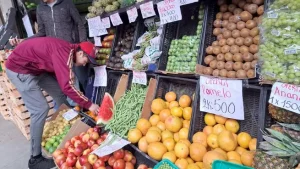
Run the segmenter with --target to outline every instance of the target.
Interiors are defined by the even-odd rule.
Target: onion
[[[256,27],[250,30],[250,36],[254,37],[258,35],[259,35],[259,31],[258,27]]]
[[[226,4],[224,4],[220,6],[220,11],[223,12],[227,12],[228,8],[228,5]]]
[[[238,4],[240,0],[232,0],[232,4],[238,5]]]
[[[225,45],[221,48],[221,52],[224,54],[229,52],[230,50],[230,46],[229,45]]]
[[[239,49],[239,53],[244,54],[244,53],[248,53],[249,52],[249,48],[248,47],[243,45],[243,47],[242,45]]]
[[[264,0],[252,0],[252,3],[259,5],[263,4],[264,2]]]
[[[252,29],[257,26],[256,22],[252,20],[248,20],[246,23],[246,28],[251,29]]]
[[[230,39],[229,37],[226,41],[227,45],[231,46],[235,44],[235,39],[230,37]]]
[[[231,31],[227,30],[226,29],[223,33],[223,37],[226,39],[230,38],[231,36]]]
[[[259,45],[260,43],[260,39],[259,35],[258,35],[254,37],[253,40],[254,44]]]
[[[230,47],[230,51],[232,54],[239,53],[239,46],[235,45],[233,45]]]
[[[206,48],[206,53],[210,55],[213,54],[213,48],[214,47],[210,46]]]
[[[223,28],[227,28],[229,21],[227,20],[223,20],[222,22],[222,26]]]
[[[236,8],[237,6],[234,4],[230,4],[228,7],[228,11],[233,12]]]
[[[239,37],[235,39],[235,44],[239,46],[242,46],[244,43],[244,38],[243,37]]]
[[[237,23],[237,29],[240,30],[241,30],[246,27],[246,26],[245,22],[241,21],[240,21],[238,22]]]
[[[254,54],[258,52],[258,46],[254,44],[252,44],[251,46],[250,44],[249,51]]]
[[[219,5],[217,6],[220,6],[226,3],[226,0],[218,0],[217,4]]]
[[[240,8],[236,8],[233,12],[234,15],[239,15],[243,10]]]
[[[241,20],[245,22],[252,19],[253,18],[252,14],[251,14],[247,11],[242,11],[244,12],[240,13],[240,16]]]
[[[211,55],[209,55],[204,58],[204,63],[207,65],[209,65],[211,61],[215,59],[216,58]]]
[[[213,74],[212,72],[213,76],[217,77],[218,75],[219,77],[220,70],[217,69],[213,70]]]
[[[234,23],[228,23],[227,28],[228,30],[232,31],[236,29],[236,24]]]
[[[239,21],[240,21],[240,17],[237,15],[233,15],[229,17],[229,22],[236,23]]]
[[[249,45],[253,44],[253,40],[252,37],[246,37],[244,40],[244,45],[247,46],[251,46]]]
[[[212,46],[218,46],[219,44],[219,42],[218,41],[214,41],[212,44]]]
[[[225,12],[223,15],[223,20],[228,20],[231,15],[232,17],[232,13],[230,12]]]
[[[252,14],[256,14],[258,7],[258,5],[256,4],[251,4],[247,6],[247,11]]]
[[[214,27],[219,28],[221,28],[221,25],[222,21],[218,19],[217,18],[214,22]]]
[[[221,54],[221,48],[218,46],[214,46],[213,49],[213,54],[218,55],[220,52]]]
[[[245,37],[248,37],[250,33],[250,30],[246,28],[244,28],[240,31],[241,37],[247,38]]]
[[[209,67],[205,67],[203,71],[204,74],[207,75],[211,75],[213,71],[213,69]]]
[[[262,5],[258,7],[257,10],[257,14],[259,15],[263,15],[264,11],[264,5]]]
[[[221,28],[214,28],[213,33],[213,35],[218,36],[220,33],[221,35]]]
[[[232,32],[232,36],[233,38],[237,38],[240,37],[240,31],[238,30],[233,30]]]
[[[221,47],[227,45],[226,40],[227,39],[221,39],[220,41],[219,39],[219,44]]]
[[[246,3],[244,0],[241,0],[238,4],[239,8],[243,9]]]
[[[223,14],[224,13],[220,12],[216,14],[216,19],[218,19],[222,20]]]
[[[217,36],[217,40],[220,40],[224,38],[223,35],[224,34],[221,34]]]

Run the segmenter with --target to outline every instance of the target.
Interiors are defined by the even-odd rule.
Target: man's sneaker
[[[56,166],[53,160],[52,159],[48,159],[44,158],[41,154],[40,156],[36,158],[37,157],[33,158],[32,156],[28,163],[28,165],[29,169],[50,169]]]

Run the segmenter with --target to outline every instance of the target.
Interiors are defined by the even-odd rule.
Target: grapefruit
[[[226,130],[224,125],[220,124],[216,124],[213,128],[213,133],[217,135],[221,133],[222,131]]]
[[[171,101],[169,104],[169,109],[172,109],[174,107],[179,107],[179,103],[176,101]]]
[[[215,119],[218,124],[223,124],[224,125],[227,119],[227,118],[217,115],[215,115]]]
[[[212,165],[213,161],[218,160],[226,160],[222,154],[216,151],[210,151],[206,153],[203,158],[203,164],[205,169],[212,169]]]
[[[182,139],[177,142],[183,143],[189,147],[191,144],[191,142],[187,139]]]
[[[238,147],[234,150],[239,153],[241,155],[244,153],[242,152],[248,151],[246,149],[239,146],[240,147]]]
[[[232,132],[233,133],[237,133],[239,129],[239,123],[235,120],[231,119],[227,119],[225,123],[225,127],[227,130]]]
[[[162,111],[161,110],[168,108],[167,107],[164,100],[163,100],[159,98],[155,99],[154,99],[151,104],[151,110],[154,114],[158,114]]]
[[[171,109],[171,113],[173,116],[182,117],[183,111],[183,109],[179,107],[172,107]]]
[[[183,127],[189,129],[190,125],[190,121],[188,120],[183,120],[182,124],[183,122]]]
[[[257,140],[256,138],[252,138],[249,144],[249,150],[251,151],[255,151],[256,150]]]
[[[197,164],[193,163],[189,163],[187,167],[187,169],[202,169],[200,168],[199,167]]]
[[[218,140],[218,136],[215,134],[210,134],[207,138],[207,143],[209,147],[214,148],[218,148],[219,146]]]
[[[241,161],[241,157],[239,153],[235,151],[231,151],[227,153],[228,161],[233,160],[242,162]]]
[[[158,127],[154,126],[151,127],[147,130],[149,131],[154,130],[160,133],[162,132]]]
[[[161,121],[160,120],[156,126],[162,131],[165,131],[166,127],[165,128],[165,123],[164,123]]]
[[[184,159],[180,158],[182,159],[177,159],[175,163],[176,166],[180,169],[187,169],[188,165],[188,161],[185,159]]]
[[[185,107],[183,110],[183,118],[186,120],[190,120],[192,116],[192,108],[190,107]]]
[[[173,133],[167,130],[166,130],[161,133],[162,139],[162,141],[166,140],[168,138],[173,138]]]
[[[170,116],[166,119],[165,123],[167,131],[168,130],[175,133],[176,132],[178,132],[182,127],[182,122],[179,117],[174,116]]]
[[[161,136],[159,132],[158,134],[158,132],[154,130],[151,130],[147,132],[146,137],[147,143],[157,142],[161,141]]]
[[[187,145],[183,143],[178,142],[178,144],[177,142],[174,148],[175,155],[179,158],[187,158],[189,154],[189,149]]]
[[[218,136],[217,141],[218,139],[218,144],[220,148],[228,152],[231,151],[235,150],[237,146],[237,142],[234,137],[232,133],[229,131],[225,130],[221,132]]]
[[[163,143],[168,150],[169,151],[175,150],[174,149],[176,143],[173,138],[167,138],[167,139],[163,141]]]
[[[192,158],[188,157],[185,159],[189,162],[187,163],[190,164],[194,163],[194,160]]]
[[[203,131],[207,136],[212,133],[213,133],[213,127],[211,126],[205,126],[203,130]]]
[[[166,108],[169,108],[169,104],[171,104],[169,102],[165,102],[166,106]]]
[[[159,115],[154,114],[149,118],[149,122],[150,122],[152,126],[156,126],[160,120],[160,119]]]
[[[198,132],[194,134],[192,138],[192,142],[195,143],[200,143],[204,146],[207,147],[207,135],[203,132]]]
[[[241,156],[241,160],[242,164],[247,166],[252,167],[254,158],[254,151],[245,151]]]
[[[201,169],[203,169],[204,165],[203,167],[203,162],[196,162],[195,164]]]
[[[244,132],[242,132],[238,134],[237,139],[238,144],[242,147],[246,149],[249,148],[249,144],[252,138],[251,137],[248,133]]]
[[[188,139],[189,130],[187,128],[183,128],[179,130],[179,138],[182,139]]]
[[[228,160],[227,153],[223,150],[221,148],[217,148],[212,151],[216,151],[222,154],[226,160]]]
[[[149,156],[158,161],[160,161],[165,153],[167,152],[167,148],[162,144],[164,143],[158,142],[152,142],[154,143],[150,143],[148,146],[148,148],[147,152]]]
[[[179,103],[180,107],[185,108],[185,107],[189,107],[191,104],[191,98],[187,95],[182,95],[179,100]]]
[[[215,119],[213,114],[207,113],[206,112],[204,119],[206,125],[210,126],[214,126],[216,123]]]
[[[207,153],[206,147],[205,147],[200,143],[192,143],[189,148],[190,156],[193,160],[197,162],[201,162],[203,161],[203,157],[205,154],[206,153]]]
[[[146,137],[145,136],[141,138],[138,143],[138,147],[141,151],[146,153],[148,148],[148,144],[146,140]]]
[[[171,114],[171,113],[170,109],[164,109],[159,113],[160,121],[165,122],[166,118],[170,116]]]
[[[138,129],[142,132],[143,135],[145,135],[150,127],[151,127],[151,124],[148,120],[144,118],[140,118],[137,122],[136,127]]]
[[[172,91],[169,91],[171,92],[166,93],[165,98],[165,100],[169,102],[177,100],[176,99],[176,93]]]
[[[136,143],[142,138],[142,134],[140,130],[136,128],[132,129],[130,129],[128,133],[128,141],[130,141],[132,143]]]
[[[173,137],[176,142],[178,142],[180,140],[178,131],[177,133],[174,133]]]
[[[174,152],[172,150],[171,152],[167,152],[163,155],[162,159],[167,159],[171,161],[172,163],[176,163],[174,162],[178,159],[177,158]]]

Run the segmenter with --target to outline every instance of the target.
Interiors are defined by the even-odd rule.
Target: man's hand
[[[96,104],[92,104],[89,109],[89,111],[93,112],[95,115],[97,114],[99,110],[99,106]]]
[[[13,39],[9,39],[9,43],[13,46],[17,46],[18,45],[22,42],[24,41],[24,39],[20,39],[14,38]]]

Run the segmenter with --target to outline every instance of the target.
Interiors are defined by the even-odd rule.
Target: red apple
[[[61,154],[63,154],[63,153],[60,149],[56,149],[52,154],[52,155],[55,160],[57,156]]]
[[[133,155],[131,162],[134,166],[136,163],[136,159]]]
[[[108,135],[107,131],[106,133],[105,133],[100,136],[104,141]]]
[[[76,148],[78,146],[82,143],[84,143],[82,141],[78,140],[77,139],[74,143],[74,147]]]
[[[144,164],[140,164],[138,167],[138,169],[148,169],[148,167]]]
[[[85,151],[88,147],[89,146],[85,143],[81,143],[80,146],[82,146],[82,147]]]
[[[88,163],[88,155],[84,155],[80,157],[79,158],[80,165],[84,165],[84,164]]]
[[[101,127],[97,126],[93,128],[94,131],[98,133],[101,133]]]
[[[61,151],[66,157],[68,153],[68,149],[64,148],[62,148]]]
[[[125,161],[123,159],[119,159],[115,161],[113,165],[113,169],[125,169]]]
[[[90,136],[87,132],[83,137],[82,140],[84,143],[88,143],[89,139],[90,141]]]
[[[77,157],[81,156],[84,150],[82,146],[80,145],[76,147],[74,153]]]
[[[106,169],[114,169],[110,166],[106,166]]]
[[[87,131],[88,134],[90,134],[95,130],[93,128],[89,128]]]
[[[74,144],[76,140],[80,140],[80,137],[79,136],[75,136],[71,139],[71,143]]]
[[[105,162],[100,159],[97,159],[95,163],[93,164],[93,168],[97,168],[97,169],[101,167],[105,167]]]
[[[125,151],[124,159],[126,162],[130,162],[132,160],[133,156],[131,152],[126,150]]]
[[[98,158],[97,157],[95,154],[89,154],[88,157],[88,162],[92,165],[96,162]]]
[[[108,161],[108,163],[110,166],[114,166],[113,165],[116,160],[114,157],[115,156],[111,156]]]
[[[88,163],[87,163],[83,165],[82,168],[83,169],[93,169],[92,165]]]
[[[89,149],[87,149],[83,151],[83,155],[87,155],[91,153],[92,151]]]
[[[73,152],[69,152],[71,153],[68,153],[67,157],[70,157],[68,156],[72,157],[76,157],[76,156]]]
[[[63,169],[68,169],[67,163],[65,161],[61,166],[60,168]]]
[[[111,155],[105,155],[107,156],[100,157],[98,158],[105,162],[109,160],[110,156]]]
[[[75,151],[75,147],[72,145],[71,144],[68,148],[68,152],[67,150],[68,153],[73,153]]]
[[[120,149],[116,151],[113,153],[114,158],[117,159],[123,159],[125,154],[124,150],[122,149]]]
[[[56,163],[60,168],[64,162],[65,164],[65,161],[60,161],[59,163]]]
[[[125,165],[125,169],[134,169],[134,165],[130,162],[126,162]]]
[[[78,159],[75,166],[76,168],[77,169],[82,169],[82,165],[80,164],[79,159]]]
[[[101,143],[105,140],[101,138],[100,138],[98,139],[97,140],[97,144],[101,145]]]
[[[99,136],[98,132],[93,131],[91,134],[91,138],[96,141],[100,136]]]
[[[57,156],[55,160],[55,161],[57,164],[61,164],[66,161],[66,156],[63,154],[61,154]]]
[[[74,156],[68,156],[66,160],[66,163],[68,167],[71,167],[75,166],[76,162],[77,162],[77,158]]]
[[[90,149],[96,142],[93,140],[89,140],[87,144]]]
[[[65,143],[64,148],[68,149],[67,148],[72,144],[70,140],[69,140]]]
[[[93,151],[99,147],[99,145],[97,144],[95,144],[91,147],[91,151]]]
[[[83,136],[87,133],[83,132],[82,133],[81,132],[79,136],[80,138],[82,141]]]

